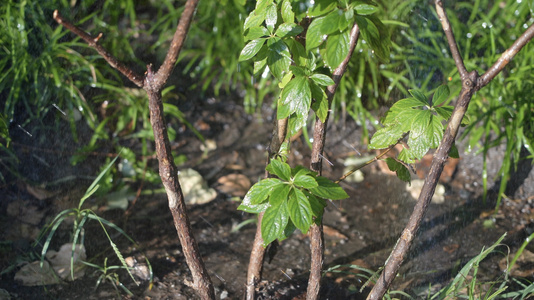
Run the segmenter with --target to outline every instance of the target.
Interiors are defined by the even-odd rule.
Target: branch
[[[436,7],[452,53],[458,69],[462,78],[462,89],[441,142],[433,158],[430,170],[408,223],[387,260],[383,271],[367,298],[369,300],[377,300],[382,298],[394,279],[409,250],[433,195],[438,181],[449,153],[451,147],[456,137],[457,133],[470,101],[474,92],[478,90],[494,78],[517,52],[530,40],[534,34],[534,30],[530,28],[507,50],[495,65],[491,67],[489,71],[484,74],[487,77],[479,77],[476,71],[467,72],[459,54],[457,46],[446,15],[443,9],[441,0],[436,0]]]
[[[175,33],[168,52],[163,63],[155,75],[155,80],[158,90],[162,88],[168,79],[173,69],[186,37],[191,23],[197,7],[199,0],[188,0],[185,5],[184,10],[181,16]]]
[[[441,0],[436,0],[436,11],[437,13],[447,39],[451,52],[462,81],[467,77],[467,70],[465,66],[462,58],[457,46],[454,35],[452,32],[449,20],[445,11],[443,7],[443,4]]]
[[[131,81],[139,87],[143,87],[144,81],[144,77],[138,74],[130,68],[125,65],[121,62],[104,48],[98,42],[103,35],[100,33],[97,37],[93,37],[61,16],[57,9],[53,13],[53,17],[55,21],[77,35],[85,41],[88,45],[96,50],[111,66],[119,71]]]
[[[322,219],[318,224],[311,224],[309,237],[311,242],[310,244],[311,252],[311,265],[308,283],[306,299],[318,299],[320,288],[321,273],[324,260],[324,248],[322,223]],[[315,171],[320,175],[322,171],[322,157],[326,136],[326,130],[328,119],[328,113],[324,124],[318,117],[316,120],[314,134],[314,140],[312,148],[310,168]],[[346,70],[350,59],[354,51],[359,35],[359,27],[355,23],[350,34],[349,51],[346,57],[343,61],[333,72],[333,76],[334,84],[327,87],[328,106],[330,107],[336,90],[340,82],[342,77]]]
[[[477,90],[488,84],[497,74],[501,72],[504,68],[523,47],[534,37],[534,25],[530,25],[528,29],[513,43],[511,47],[504,52],[494,65],[481,76],[480,77],[477,82]]]

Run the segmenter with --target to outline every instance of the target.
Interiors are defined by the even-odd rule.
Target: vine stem
[[[320,282],[322,275],[322,268],[324,261],[324,237],[323,233],[322,220],[316,220],[316,222],[310,226],[310,231],[309,236],[310,240],[311,260],[310,275],[308,281],[306,299],[310,300],[314,299],[318,299],[320,290]],[[318,118],[316,118],[314,130],[310,167],[311,170],[316,172],[320,175],[322,172],[322,161],[323,153],[326,137],[326,131],[328,120],[329,112],[324,123]],[[347,55],[340,65],[333,71],[333,78],[334,84],[327,87],[328,107],[330,107],[336,90],[348,66],[349,61],[355,49],[359,36],[360,31],[358,25],[355,23],[350,33],[349,50]]]
[[[155,140],[156,152],[159,164],[159,173],[167,194],[169,208],[173,217],[173,221],[184,253],[185,259],[190,269],[193,279],[192,286],[201,299],[215,299],[215,294],[212,282],[205,267],[191,227],[178,177],[177,170],[171,150],[164,114],[161,91],[172,71],[177,58],[181,50],[198,4],[199,0],[187,0],[184,9],[166,57],[158,72],[154,73],[150,64],[147,67],[146,76],[141,76],[125,65],[97,43],[102,37],[101,33],[95,38],[63,18],[56,9],[53,14],[53,18],[60,24],[79,36],[100,54],[110,65],[118,70],[136,85],[143,88],[148,93],[150,118]]]
[[[435,3],[437,12],[458,70],[462,80],[462,88],[458,99],[443,137],[438,148],[433,157],[429,173],[426,178],[413,212],[407,224],[390,255],[378,280],[367,298],[369,300],[377,300],[382,298],[394,279],[409,250],[433,195],[444,165],[448,158],[448,154],[457,134],[463,118],[474,93],[486,85],[507,65],[514,55],[530,41],[534,34],[534,27],[530,26],[523,34],[509,49],[504,52],[496,63],[483,75],[479,77],[476,71],[467,72],[463,61],[459,53],[449,21],[441,0],[436,0]]]

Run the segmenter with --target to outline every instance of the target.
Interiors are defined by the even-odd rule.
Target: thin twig
[[[53,17],[58,24],[62,25],[69,30],[77,35],[85,41],[88,45],[96,50],[111,66],[119,71],[130,80],[138,86],[143,87],[144,80],[144,76],[138,74],[130,68],[125,65],[98,43],[98,41],[103,37],[101,32],[97,37],[93,37],[61,16],[57,9],[53,13]]]

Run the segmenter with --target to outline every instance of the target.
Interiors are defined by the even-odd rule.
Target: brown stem
[[[307,289],[306,300],[318,299],[320,290],[320,283],[322,268],[324,261],[324,239],[322,227],[322,220],[319,220],[318,225],[313,223],[310,229],[311,266]],[[310,168],[320,175],[322,171],[322,155],[325,143],[328,118],[328,113],[324,123],[317,117],[314,129],[314,139],[312,148]],[[349,51],[346,57],[343,61],[333,72],[333,76],[334,84],[327,87],[328,106],[330,107],[336,90],[347,67],[356,45],[359,35],[359,27],[355,24],[351,30],[350,37]]]
[[[162,89],[171,74],[186,37],[195,12],[196,8],[198,4],[199,0],[188,0],[185,5],[184,10],[181,16],[174,35],[168,52],[163,63],[155,75],[155,81],[157,89]]]
[[[429,173],[426,178],[421,192],[408,223],[402,233],[394,248],[386,262],[384,269],[377,282],[370,293],[367,298],[375,300],[381,299],[391,284],[407,254],[433,195],[438,181],[441,174],[449,152],[458,132],[459,127],[467,109],[473,93],[485,85],[500,72],[509,61],[527,42],[531,40],[534,33],[530,27],[501,57],[498,62],[485,73],[483,78],[479,77],[476,71],[467,73],[458,51],[450,25],[440,0],[436,0],[436,9],[446,35],[448,40],[449,46],[455,60],[458,70],[462,77],[462,89],[441,142],[437,150],[434,155]]]
[[[255,300],[255,289],[261,278],[262,271],[265,253],[265,248],[263,245],[263,241],[261,233],[261,222],[264,214],[263,212],[258,215],[257,229],[250,256],[247,274],[246,293],[245,298],[248,300]],[[284,142],[287,131],[287,126],[288,118],[277,120],[274,121],[272,137],[269,147],[269,155],[268,153],[269,160],[274,157],[278,153],[283,142]],[[265,177],[269,177],[269,173],[265,171]]]
[[[96,38],[90,35],[81,29],[62,17],[56,9],[53,13],[53,17],[58,24],[62,25],[69,30],[77,35],[85,41],[89,46],[93,48],[114,68],[121,72],[125,76],[139,87],[143,87],[144,80],[144,76],[138,74],[130,68],[125,65],[112,55],[98,43],[99,39],[103,36],[101,32]]]
[[[199,0],[188,0],[165,60],[157,74],[153,73],[151,65],[147,65],[147,72],[145,77],[140,76],[115,58],[97,43],[101,36],[94,38],[60,16],[56,9],[54,13],[54,19],[79,36],[104,57],[112,67],[117,69],[138,86],[143,87],[148,95],[149,101],[150,119],[154,134],[157,156],[159,164],[159,173],[167,194],[169,206],[184,254],[187,263],[191,271],[193,279],[193,287],[201,299],[215,299],[215,294],[212,282],[205,267],[192,231],[187,213],[182,191],[179,183],[176,165],[172,154],[165,121],[161,94],[161,90],[170,75],[173,66],[181,49]]]

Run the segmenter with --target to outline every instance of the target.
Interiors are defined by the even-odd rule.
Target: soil
[[[99,271],[89,269],[81,279],[54,285],[27,287],[14,280],[14,275],[25,262],[35,259],[40,248],[31,247],[38,232],[60,211],[77,205],[79,198],[91,181],[78,174],[95,174],[103,163],[103,156],[91,156],[86,163],[73,167],[68,160],[73,150],[80,146],[74,141],[66,141],[68,134],[49,133],[48,138],[38,142],[20,134],[14,140],[16,150],[23,157],[21,170],[22,178],[2,187],[0,263],[2,274],[0,299],[164,299],[197,299],[188,283],[191,279],[176,233],[164,193],[150,193],[162,187],[143,185],[144,194],[134,203],[129,204],[129,214],[120,209],[104,210],[106,204],[88,200],[88,205],[101,208],[96,212],[103,218],[119,226],[138,243],[136,247],[111,229],[111,237],[125,257],[135,257],[140,265],[148,258],[153,272],[153,282],[143,281],[137,287],[125,272],[117,271],[120,282],[134,294],[130,296],[119,288],[118,293],[109,280],[97,285]],[[411,251],[392,288],[418,298],[434,293],[448,283],[466,262],[496,241],[504,233],[508,233],[500,252],[486,259],[479,270],[478,278],[483,281],[504,279],[499,263],[509,250],[513,254],[534,228],[534,175],[529,164],[512,177],[520,183],[514,190],[508,190],[498,212],[494,215],[496,182],[489,180],[490,192],[485,202],[482,196],[482,157],[472,153],[463,155],[457,165],[449,167],[450,177],[444,183],[444,203],[431,203]],[[409,217],[415,202],[402,181],[374,166],[363,170],[364,182],[341,183],[351,198],[329,204],[324,217],[325,237],[325,272],[320,299],[364,299],[370,287],[362,288],[369,273],[348,266],[353,265],[375,271],[383,265]],[[204,155],[200,149],[201,143],[188,129],[178,134],[179,141],[174,141],[175,153],[186,155],[187,161],[179,168],[193,168],[202,174],[210,186],[217,188],[217,178],[233,173],[243,174],[254,183],[263,176],[273,113],[267,103],[257,115],[246,115],[240,106],[211,98],[199,107],[186,111],[187,117],[205,137],[216,142],[217,148]],[[255,222],[238,227],[255,216],[236,210],[240,202],[230,195],[218,193],[216,199],[206,204],[189,206],[190,219],[206,266],[221,299],[240,299],[243,295],[249,254],[256,229]],[[257,299],[304,299],[310,260],[309,250],[310,242],[306,235],[297,233],[278,245],[264,265],[263,280],[258,288]],[[361,145],[361,130],[354,122],[330,122],[325,156],[332,164],[324,163],[324,176],[335,180],[343,174],[343,160],[358,153],[345,144],[353,144],[362,156],[375,154]],[[120,264],[98,222],[86,223],[84,242],[89,262],[101,265],[108,258],[108,265]],[[74,180],[49,189],[53,193],[40,200],[29,190],[30,182],[49,182],[70,175],[77,175]],[[294,142],[289,162],[309,166],[309,150],[302,136]],[[488,167],[490,176],[497,173],[503,149],[491,150]],[[51,250],[69,241],[70,227],[62,226],[52,241]],[[35,153],[54,163],[50,169],[35,161]],[[38,149],[57,149],[52,154]],[[532,280],[533,270],[525,273]],[[104,145],[99,152],[107,151]],[[138,189],[140,183],[131,185]]]

